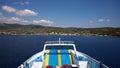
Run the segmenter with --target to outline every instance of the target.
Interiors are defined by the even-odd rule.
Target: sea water
[[[38,52],[42,51],[45,43],[47,41],[55,41],[59,39],[57,38],[61,38],[61,40],[68,41],[74,41],[75,45],[76,43],[77,50],[86,54],[90,56],[99,61],[101,61],[106,65],[111,68],[120,68],[120,37],[104,36],[57,36],[53,35],[49,36],[45,35],[0,35],[0,68],[17,68],[19,65]]]

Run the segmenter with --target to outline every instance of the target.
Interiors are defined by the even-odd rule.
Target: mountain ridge
[[[106,27],[92,28],[85,28],[71,27],[65,27],[67,28],[61,27],[55,27],[49,26],[35,25],[32,24],[28,25],[14,24],[0,23],[0,34],[35,34],[42,35],[40,34],[47,35],[80,35],[84,36],[82,35],[87,36],[96,36],[98,35],[105,36],[109,35],[107,36],[120,36],[120,27]]]

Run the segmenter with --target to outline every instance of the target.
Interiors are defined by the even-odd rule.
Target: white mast
[[[61,38],[59,38],[59,45],[61,42]]]

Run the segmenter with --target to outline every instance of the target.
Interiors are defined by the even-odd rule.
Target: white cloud
[[[17,15],[22,16],[35,16],[39,13],[37,13],[31,10],[27,9],[23,10],[20,10],[16,12]]]
[[[6,6],[2,6],[2,9],[8,12],[16,12],[16,9],[13,8],[5,5]]]
[[[0,13],[0,17],[2,15],[1,11]]]
[[[2,15],[4,14],[0,13],[0,22],[4,23],[2,22],[7,20],[5,20],[6,18]]]
[[[10,22],[17,23],[26,21],[24,20],[16,17],[12,17],[8,19],[7,18],[8,22]]]
[[[0,12],[0,23],[6,23],[11,24],[15,23],[22,24],[28,24],[29,22],[28,21],[17,17],[13,17],[9,18],[5,17],[3,15],[2,16]]]
[[[99,21],[97,22],[110,22],[112,20],[108,19],[101,18],[97,20]]]
[[[108,22],[112,21],[110,19],[106,19],[107,23]]]
[[[20,21],[21,21],[21,19],[16,17],[12,17],[9,19],[8,20],[17,22]]]
[[[41,19],[43,20],[33,20],[33,24],[48,24],[46,25],[51,26],[53,23],[54,22],[49,20],[45,20]]]
[[[92,23],[99,23],[97,22],[101,23],[104,23],[111,22],[111,19],[105,18],[98,18],[100,19],[90,20],[87,22]]]
[[[1,12],[0,13],[0,17],[2,17],[3,16]]]
[[[94,23],[91,19],[89,22],[90,23]]]
[[[13,24],[14,23],[27,25],[28,24],[34,24],[38,25],[51,26],[53,23],[53,21],[47,20],[42,20],[44,19],[40,20],[33,20],[31,21],[23,19],[16,17],[6,18],[8,17],[3,16],[2,12],[1,14],[0,12],[0,23],[4,23]]]
[[[31,4],[30,3],[29,1],[27,1],[23,3],[27,4]]]
[[[27,5],[31,3],[28,1],[24,1],[26,2],[16,2],[13,4],[22,5]]]
[[[31,10],[30,9],[18,10],[9,6],[2,6],[2,9],[8,12],[13,12],[17,14],[15,15],[24,16],[36,16],[38,13]],[[26,2],[26,4],[28,3],[30,2]]]
[[[104,22],[106,20],[102,19],[98,19],[98,22]]]
[[[28,22],[28,21],[20,18],[14,17],[10,17],[12,18],[6,18],[5,24],[6,23],[14,23],[23,24],[27,24]]]

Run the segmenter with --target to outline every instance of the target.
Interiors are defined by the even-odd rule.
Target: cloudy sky
[[[67,27],[82,27],[86,28],[91,27],[120,27],[120,0],[0,0],[0,23],[8,23],[13,24],[11,23],[26,24],[32,24],[48,26],[52,26]]]

